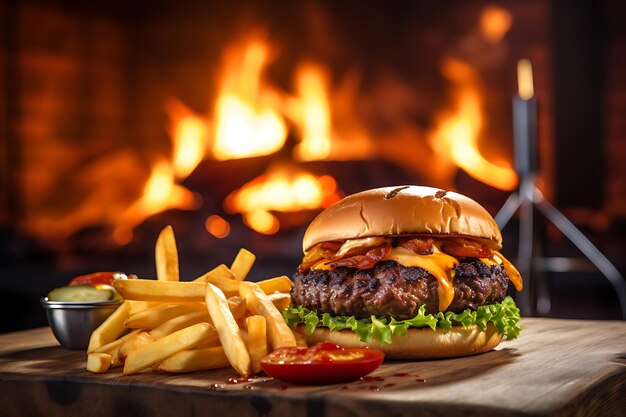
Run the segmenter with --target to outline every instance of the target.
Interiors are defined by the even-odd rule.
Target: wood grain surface
[[[517,340],[504,342],[494,351],[471,357],[413,362],[387,361],[366,380],[347,384],[313,387],[292,386],[263,376],[247,383],[227,384],[226,380],[236,374],[230,369],[178,375],[151,373],[123,376],[118,368],[104,374],[92,374],[85,371],[86,356],[84,352],[67,350],[59,346],[48,328],[0,335],[0,416],[42,415],[51,416],[239,416],[428,416],[495,415],[502,416],[543,415],[556,416],[577,415],[626,416],[626,321],[588,321],[523,318],[524,329]]]

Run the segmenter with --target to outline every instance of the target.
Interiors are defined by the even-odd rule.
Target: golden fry
[[[113,367],[121,365],[122,363],[119,358],[119,349],[122,344],[123,343],[141,331],[142,330],[137,329],[107,344],[102,346],[94,351],[94,353],[105,353],[111,356],[111,366]]]
[[[162,304],[161,302],[153,301],[146,301],[128,300],[124,301],[129,304],[130,309],[129,312],[129,317],[136,313],[156,306]]]
[[[120,363],[124,363],[126,358],[134,351],[155,341],[147,332],[140,332],[124,341],[119,347],[117,355],[117,359]]]
[[[291,302],[291,297],[289,293],[273,293],[268,295],[268,297],[273,303],[279,311],[280,311],[290,306]]]
[[[280,276],[273,278],[269,279],[257,282],[257,283],[263,290],[267,294],[271,294],[276,292],[287,293],[290,291],[293,286],[292,281],[286,276]]]
[[[204,282],[213,284],[221,290],[228,298],[239,295],[239,287],[240,281],[224,278],[214,274],[210,271],[194,280],[194,282]],[[294,285],[287,276],[281,276],[257,282],[266,294],[271,294],[277,292],[288,293]]]
[[[214,274],[213,270],[212,270],[197,278],[194,282],[198,282],[209,283],[214,285],[222,291],[227,298],[239,295],[239,281],[232,279],[222,277],[218,274]]]
[[[264,316],[260,315],[246,317],[246,324],[248,336],[247,341],[248,349],[250,354],[252,371],[254,373],[260,373],[262,370],[260,364],[263,358],[268,355],[266,331],[266,320]]]
[[[91,372],[98,373],[104,373],[110,368],[111,364],[111,356],[105,353],[88,353],[87,365],[86,369]]]
[[[231,312],[226,298],[221,290],[217,287],[209,283],[206,289],[206,303],[209,313],[217,331],[226,356],[234,369],[242,375],[248,375],[250,372],[250,357],[246,346],[241,337],[240,330]]]
[[[235,279],[239,281],[243,281],[245,279],[249,272],[257,257],[251,252],[241,247],[232,264],[230,269],[234,275]]]
[[[238,296],[234,296],[227,299],[229,308],[235,320],[237,321],[242,318],[246,314],[247,310],[247,306],[245,298]]]
[[[149,333],[154,339],[159,339],[182,329],[198,323],[204,322],[212,324],[212,322],[208,313],[205,307],[204,311],[195,311],[180,315],[162,323],[161,325],[152,329]]]
[[[204,275],[200,277],[195,279],[194,281],[201,281],[205,282],[207,281],[202,279],[205,275],[209,274],[212,276],[220,278],[233,280],[235,277],[231,270],[224,264],[221,264],[211,270]]]
[[[92,353],[97,349],[115,340],[126,331],[124,323],[128,317],[129,311],[129,303],[123,302],[97,329],[92,332],[87,351],[88,353]]]
[[[202,282],[185,282],[163,281],[140,279],[132,280],[117,280],[113,282],[113,286],[124,299],[145,301],[178,302],[204,301],[205,288],[206,284]]]
[[[170,356],[180,351],[192,349],[205,341],[210,335],[213,327],[207,323],[199,323],[171,334],[131,352],[125,360],[124,371],[125,375],[132,374],[138,372],[164,360]]]
[[[136,329],[121,337],[107,344],[102,346],[94,351],[94,353],[106,353],[113,356],[114,351],[119,348],[122,343],[141,331],[140,329]]]
[[[155,255],[157,278],[158,280],[167,281],[179,281],[179,263],[175,237],[172,227],[168,225],[159,233],[155,248]]]
[[[214,369],[221,368],[229,366],[229,362],[221,346],[200,349],[186,350],[174,354],[156,366],[158,371],[175,373]]]
[[[204,307],[202,303],[187,303],[185,304],[161,304],[157,306],[134,314],[127,319],[125,323],[125,328],[142,329],[154,329],[167,321],[184,314],[200,311],[204,311]]]
[[[240,285],[240,292],[242,296],[246,298],[248,309],[255,314],[260,314],[264,316],[267,322],[267,331],[272,348],[275,349],[282,347],[291,347],[296,346],[296,340],[291,330],[286,324],[282,315],[265,293],[257,283],[247,282],[242,282]]]

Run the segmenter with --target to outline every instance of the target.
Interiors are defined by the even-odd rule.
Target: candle
[[[534,309],[530,300],[534,298],[534,289],[535,283],[532,275],[534,230],[533,211],[534,204],[536,164],[536,105],[534,94],[531,63],[527,60],[520,60],[518,64],[518,93],[513,99],[513,122],[516,169],[519,176],[519,191],[517,204],[520,210],[518,255],[517,265],[519,271],[525,280],[525,291],[519,294],[517,299],[522,315],[534,315]]]
[[[536,170],[536,102],[534,98],[534,94],[532,66],[529,60],[524,59],[519,61],[517,66],[518,84],[518,93],[513,99],[513,119],[514,141],[516,161],[516,167],[518,174],[522,177],[530,174],[534,174]]]

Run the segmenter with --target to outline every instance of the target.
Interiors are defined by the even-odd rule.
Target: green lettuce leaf
[[[511,297],[507,296],[502,302],[479,307],[475,310],[467,309],[460,313],[446,312],[440,312],[436,314],[425,314],[425,307],[421,305],[416,316],[410,319],[400,320],[393,318],[372,316],[368,318],[356,318],[352,316],[332,316],[326,313],[320,315],[316,312],[300,306],[290,306],[282,312],[287,324],[291,327],[304,324],[309,335],[317,327],[328,327],[330,331],[351,330],[356,333],[361,341],[366,342],[376,339],[383,343],[391,343],[392,336],[400,336],[405,334],[409,328],[418,328],[429,327],[433,329],[439,328],[446,332],[454,326],[466,326],[475,324],[483,330],[487,328],[489,322],[493,323],[499,332],[505,335],[509,340],[517,338],[521,329],[519,310]]]

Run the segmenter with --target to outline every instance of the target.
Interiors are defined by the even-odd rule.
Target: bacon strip
[[[434,242],[432,238],[404,238],[396,241],[397,245],[412,251],[417,254],[422,255],[429,255],[434,253]]]
[[[332,268],[341,267],[339,266],[350,267],[360,269],[371,269],[376,263],[385,258],[391,249],[391,245],[388,243],[384,244],[370,249],[363,254],[359,254],[337,260],[332,261],[328,264]]]
[[[446,253],[457,258],[461,257],[480,258],[492,258],[493,254],[487,245],[463,238],[450,238],[448,239],[443,239],[441,250]]]
[[[324,242],[320,244],[320,248],[325,251],[328,252],[332,252],[332,254],[336,253],[341,248],[342,244],[343,243],[337,242]]]

